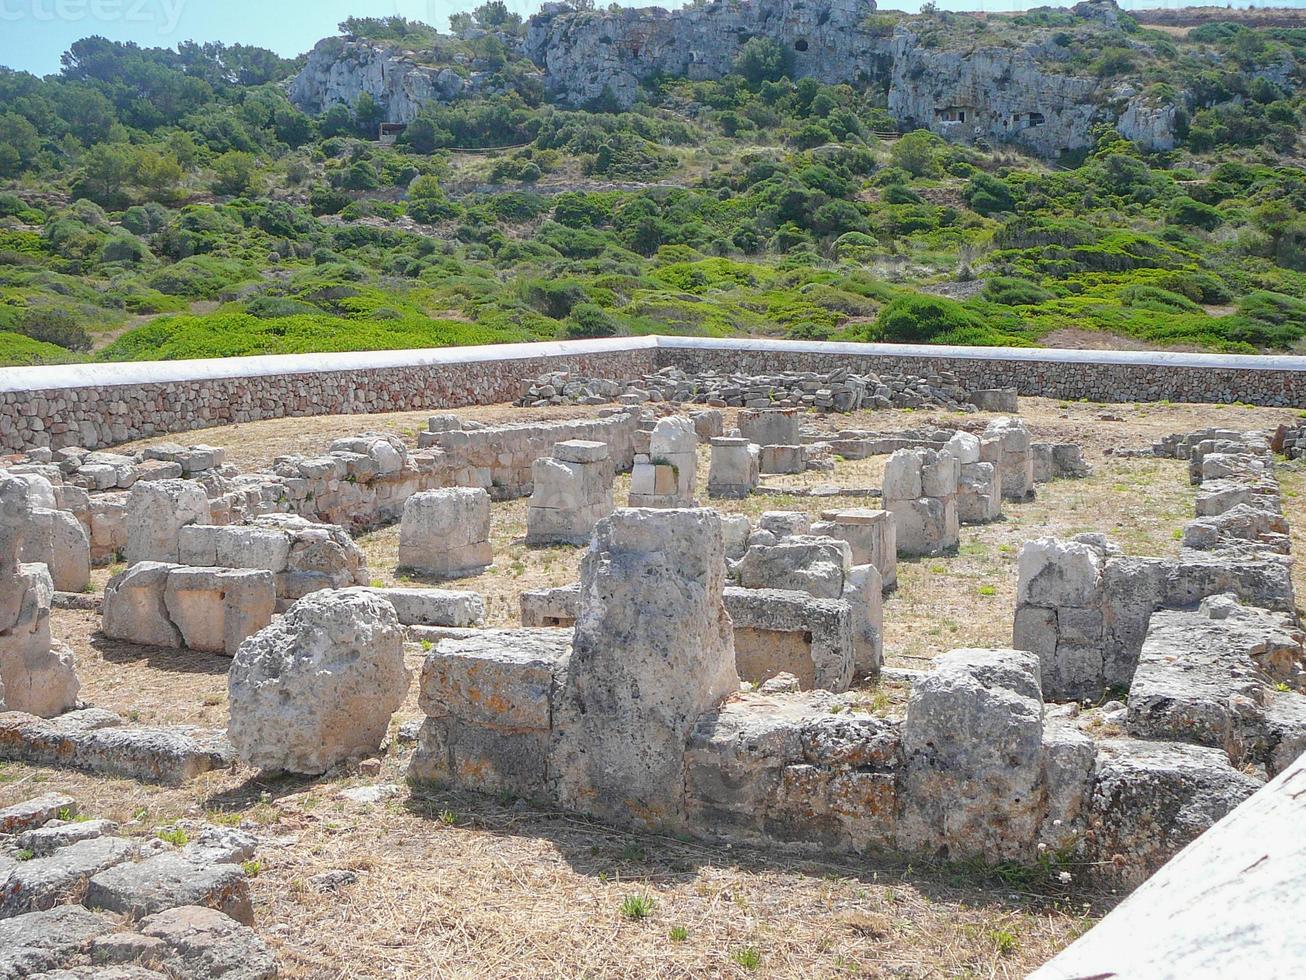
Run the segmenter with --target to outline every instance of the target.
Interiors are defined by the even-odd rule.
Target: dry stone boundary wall
[[[0,373],[0,452],[46,446],[99,448],[146,437],[271,418],[448,408],[515,401],[521,380],[556,370],[616,379],[642,376],[668,365],[691,371],[827,371],[842,367],[858,371],[951,372],[972,389],[1015,387],[1022,395],[1103,401],[1243,402],[1265,406],[1306,407],[1306,358],[1142,352],[1035,350],[654,337],[422,350],[298,355],[168,362],[3,369]]]

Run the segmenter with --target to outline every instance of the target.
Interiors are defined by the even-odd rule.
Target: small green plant
[[[621,904],[620,911],[624,918],[634,921],[643,920],[651,914],[654,906],[654,901],[652,897],[647,895],[629,895],[624,898]]]
[[[677,925],[670,928],[668,935],[671,941],[679,943],[687,941],[688,936],[688,929],[682,925]]]
[[[995,596],[997,591],[995,586],[989,585],[983,585],[978,588],[979,595],[984,596]]]
[[[1274,684],[1274,688],[1277,692],[1284,693],[1288,693],[1291,691],[1291,687],[1285,682],[1280,681]]]
[[[642,862],[646,860],[647,856],[645,849],[637,843],[629,843],[623,849],[622,856],[624,860],[631,862]]]
[[[370,583],[372,588],[384,588],[385,584],[383,580],[378,578],[373,578]]]
[[[455,826],[458,822],[458,818],[456,813],[450,809],[445,808],[439,813],[438,818],[443,825],[450,826]]]
[[[57,814],[57,819],[67,822],[73,820],[76,814],[75,808],[71,806],[63,806],[58,809]]]
[[[253,878],[258,876],[261,870],[261,862],[255,859],[242,862],[241,868],[248,877]]]
[[[760,951],[753,947],[743,947],[732,952],[731,960],[744,969],[751,971],[759,968],[762,960]]]
[[[420,642],[420,646],[423,652],[430,652],[433,648],[434,644],[429,639],[422,639]]]
[[[1177,540],[1182,540],[1183,536],[1183,531],[1181,528],[1177,528],[1172,531],[1172,539]]]
[[[179,847],[186,845],[189,841],[189,836],[183,828],[178,827],[170,829],[157,831],[156,836],[161,840]]]
[[[990,936],[999,955],[1008,956],[1014,953],[1019,948],[1019,942],[1015,934],[1005,929],[993,929]]]
[[[27,861],[32,860],[35,856],[35,852],[29,849],[21,849],[14,854],[17,861]]]

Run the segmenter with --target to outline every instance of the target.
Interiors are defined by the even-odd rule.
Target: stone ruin
[[[1165,453],[1187,457],[1199,500],[1178,558],[1127,558],[1100,536],[1029,542],[1021,552],[1012,650],[954,650],[914,673],[906,711],[872,710],[845,691],[882,668],[883,593],[895,586],[897,558],[955,548],[959,524],[999,518],[1003,500],[1027,500],[1040,479],[1086,474],[1078,447],[1039,447],[1019,420],[999,419],[981,433],[945,429],[904,435],[886,464],[882,509],[851,508],[732,517],[692,506],[698,444],[711,442],[710,494],[743,497],[757,485],[764,448],[812,446],[793,413],[768,407],[740,413],[740,436],[724,435],[720,413],[641,418],[624,411],[582,423],[478,428],[432,418],[425,449],[413,454],[389,436],[337,440],[327,457],[283,457],[268,474],[240,474],[204,451],[63,465],[34,458],[0,481],[0,614],[1,673],[9,711],[0,717],[4,757],[177,784],[238,761],[257,769],[317,775],[377,752],[409,685],[404,639],[431,641],[419,682],[423,723],[409,770],[412,782],[524,796],[615,823],[711,838],[1030,864],[1056,854],[1126,886],[1139,881],[1306,747],[1306,663],[1292,599],[1288,537],[1265,438],[1219,431],[1163,442]],[[108,496],[122,515],[112,550],[137,559],[111,581],[102,605],[105,636],[229,655],[227,731],[137,726],[101,709],[76,707],[76,676],[49,636],[50,573],[26,555],[74,552],[101,561],[84,520]],[[490,499],[529,495],[528,540],[588,545],[577,586],[522,594],[522,629],[484,629],[485,602],[472,592],[367,586],[368,570],[346,529],[400,520],[400,564],[436,577],[472,574],[489,564]],[[132,856],[86,873],[88,905],[164,914],[133,897],[190,874],[191,859],[170,851]],[[613,474],[632,465],[632,501],[657,506],[613,510]],[[221,891],[190,891],[192,905],[222,907]],[[1128,689],[1128,704],[1082,708]],[[434,486],[458,471],[475,485]]]
[[[723,522],[713,511],[621,509],[599,523],[577,587],[553,599],[555,612],[574,615],[574,629],[504,629],[440,641],[426,659],[420,683],[425,721],[409,771],[413,782],[524,796],[613,822],[715,839],[796,842],[849,852],[882,851],[1032,863],[1047,852],[1076,855],[1108,881],[1134,883],[1258,786],[1222,755],[1186,742],[1121,739],[1098,742],[1045,700],[1039,654],[1020,650],[958,650],[940,657],[914,681],[905,718],[882,716],[845,702],[834,692],[781,683],[741,692],[738,676],[751,662],[736,646],[751,631],[775,630],[770,610],[790,601],[771,591],[729,587]],[[815,600],[805,611],[821,655],[839,646],[850,622],[832,600]],[[843,561],[828,556],[805,570],[809,576]],[[777,515],[771,527],[796,531],[797,519]],[[818,545],[791,535],[789,547],[819,552]]]
[[[50,614],[54,585],[46,565],[20,562],[19,556],[24,538],[35,519],[26,481],[0,476],[0,707],[43,717],[56,716],[74,705],[79,688],[71,649],[51,637]]]
[[[883,481],[883,505],[895,518],[898,553],[906,558],[944,554],[956,550],[959,544],[959,526],[957,504],[960,464],[956,456],[947,451],[938,452],[926,449],[903,449],[895,452],[886,463]]]
[[[130,980],[162,980],[166,977],[237,976],[251,980],[270,980],[279,974],[275,957],[253,928],[254,912],[245,865],[256,857],[256,838],[241,830],[184,820],[172,830],[185,841],[174,845],[161,839],[126,836],[112,820],[85,818],[73,797],[49,792],[0,811],[0,975],[7,977],[97,977]]]
[[[1128,706],[1116,710],[1125,731],[1133,738],[1202,746],[1239,769],[1275,775],[1306,749],[1306,637],[1297,621],[1287,534],[1267,440],[1260,433],[1205,432],[1163,445],[1189,459],[1200,516],[1186,526],[1177,558],[1128,557],[1099,534],[1069,540],[1043,539],[1026,543],[1019,557],[1019,593],[1014,628],[1015,643],[1037,654],[1045,693],[1056,700],[1099,699],[1114,691],[1127,692]]]
[[[691,420],[682,416],[670,416],[659,420],[650,433],[648,454],[636,455],[632,472],[629,504],[633,507],[657,507],[678,508],[693,507],[697,476],[697,433]]]
[[[479,488],[454,487],[415,494],[406,501],[400,526],[399,567],[441,578],[452,578],[478,574],[493,563],[493,554],[490,542],[490,496]]]
[[[691,374],[677,367],[665,367],[650,375],[620,381],[575,376],[567,372],[552,372],[539,378],[522,380],[517,404],[525,408],[567,404],[594,405],[616,402],[629,406],[653,403],[702,404],[718,407],[763,408],[804,408],[820,412],[847,412],[876,408],[938,408],[967,411],[978,407],[1015,412],[1015,390],[967,391],[952,372],[935,371],[856,374],[844,368],[828,372],[781,372],[760,375],[722,374],[709,370]]]
[[[526,544],[587,544],[597,522],[614,510],[613,483],[615,475],[607,444],[583,440],[569,440],[555,444],[552,456],[536,460],[533,469],[533,488],[528,509]]]

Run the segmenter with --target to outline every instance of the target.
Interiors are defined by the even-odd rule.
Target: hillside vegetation
[[[1129,46],[1096,49],[1085,68],[1119,73],[1122,85],[1161,86],[1204,54],[1179,148],[1147,155],[1110,128],[1095,132],[1092,149],[1051,167],[1001,148],[956,146],[922,129],[891,140],[882,93],[787,78],[785,52],[761,37],[742,46],[734,74],[717,81],[651,79],[647,100],[622,113],[600,103],[579,111],[548,104],[532,67],[510,54],[520,19],[493,2],[455,20],[461,37],[395,18],[346,22],[348,34],[423,52],[429,59],[496,69],[494,93],[429,106],[392,147],[373,142],[384,109],[366,96],[311,118],[290,104],[285,88],[300,64],[252,47],[184,44],[176,52],[90,38],[73,45],[59,74],[42,79],[0,68],[0,365],[398,348],[651,333],[997,345],[1035,345],[1064,331],[1094,332],[1103,347],[1126,343],[1250,353],[1301,348],[1306,326],[1306,176],[1302,155],[1306,100],[1299,94],[1306,30],[1208,21],[1179,38],[1130,26]],[[913,29],[935,28],[942,44],[1012,26],[975,26],[959,15],[923,14]],[[1054,23],[1066,10],[1021,15]]]

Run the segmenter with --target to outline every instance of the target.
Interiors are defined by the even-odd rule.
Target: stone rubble
[[[257,841],[240,831],[203,825],[186,828],[192,842],[176,847],[160,839],[120,838],[115,824],[102,820],[71,823],[30,804],[25,809],[44,811],[20,837],[0,833],[0,977],[80,977],[110,980],[169,977],[223,977],[232,980],[271,980],[279,974],[275,957],[252,928],[253,913],[243,861],[253,858]],[[58,811],[69,815],[77,811],[71,800]]]
[[[528,407],[568,404],[594,405],[615,402],[633,406],[652,403],[701,404],[721,408],[807,408],[821,412],[847,412],[875,408],[939,408],[964,411],[975,410],[970,394],[960,384],[956,376],[944,370],[925,375],[902,372],[856,374],[843,367],[826,373],[788,371],[759,375],[705,371],[690,373],[675,367],[666,367],[652,374],[625,380],[578,376],[565,372],[555,372],[522,381],[517,405]]]

